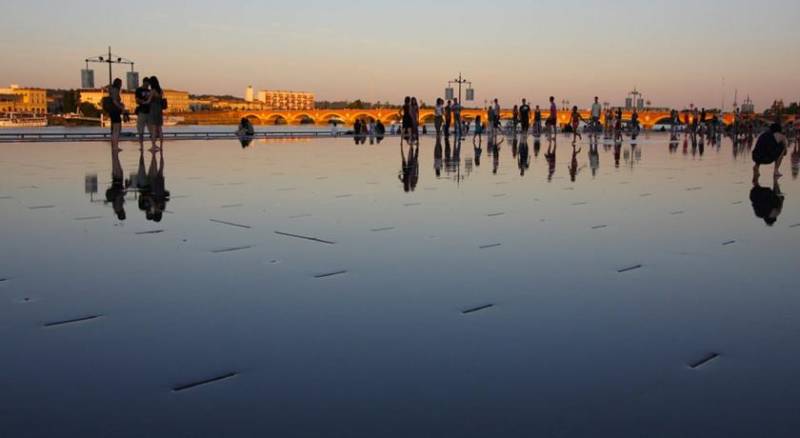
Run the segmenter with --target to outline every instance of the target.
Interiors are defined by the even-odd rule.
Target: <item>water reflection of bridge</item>
[[[248,118],[255,124],[329,124],[335,122],[349,125],[360,119],[374,121],[379,120],[386,125],[400,120],[399,110],[390,108],[379,109],[351,109],[309,110],[297,111],[289,110],[233,111],[197,113],[189,113],[185,122],[194,123],[235,122],[242,118]],[[638,113],[640,123],[646,127],[651,127],[656,124],[664,123],[670,120],[670,112],[663,110],[645,110]],[[461,116],[468,121],[474,120],[476,116],[481,115],[482,119],[486,120],[486,111],[479,109],[464,109]],[[422,108],[420,112],[420,122],[425,123],[432,123],[434,119],[434,108]],[[559,124],[566,124],[569,120],[569,111],[559,111],[558,116]],[[723,123],[728,124],[732,122],[734,116],[728,112],[720,116]],[[512,119],[512,110],[502,110],[501,114],[503,119]],[[632,112],[627,110],[623,114],[623,120],[630,120]],[[589,110],[581,110],[581,115],[587,120],[590,116]],[[681,120],[684,120],[685,114],[681,112]],[[543,110],[543,117],[547,117],[547,112]],[[692,115],[688,113],[691,120]]]

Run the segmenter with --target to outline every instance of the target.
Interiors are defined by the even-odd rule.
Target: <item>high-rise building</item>
[[[253,102],[254,100],[254,90],[252,85],[249,85],[246,90],[245,95],[245,101],[248,102]]]

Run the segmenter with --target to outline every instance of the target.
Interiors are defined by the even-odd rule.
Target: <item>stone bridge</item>
[[[340,124],[351,125],[357,120],[380,121],[385,124],[389,124],[400,121],[400,114],[398,109],[388,108],[374,109],[304,110],[231,111],[187,113],[184,117],[187,123],[205,124],[222,123],[237,123],[242,118],[247,118],[255,124],[329,124],[335,121]],[[640,124],[648,128],[656,124],[669,120],[670,115],[669,111],[659,110],[644,110],[639,113]],[[479,109],[464,109],[461,116],[470,122],[479,115],[485,120],[487,116],[485,110]],[[434,108],[421,108],[420,113],[420,123],[432,123],[434,119]],[[558,124],[566,124],[569,120],[569,111],[558,111]],[[721,115],[722,122],[726,124],[732,123],[733,116],[730,112]],[[512,115],[512,110],[501,110],[502,119],[510,119]],[[580,110],[581,115],[587,120],[590,116],[590,110]],[[630,120],[632,111],[624,111],[623,120]],[[543,110],[543,117],[547,117],[548,112]],[[684,115],[682,111],[680,120],[684,120]]]

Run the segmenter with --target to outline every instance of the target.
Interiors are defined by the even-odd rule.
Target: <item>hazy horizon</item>
[[[315,0],[305,2],[302,9],[287,3],[269,4],[240,0],[222,4],[203,0],[184,5],[141,1],[129,9],[96,2],[76,1],[68,4],[9,0],[0,21],[5,33],[0,45],[4,61],[0,67],[0,87],[11,83],[52,88],[79,88],[83,59],[102,54],[110,44],[115,54],[134,60],[141,77],[157,73],[164,86],[201,94],[230,94],[241,97],[249,84],[258,89],[289,89],[315,92],[318,100],[360,100],[397,103],[406,95],[416,95],[428,103],[444,93],[445,84],[461,72],[475,84],[477,105],[496,97],[509,106],[524,97],[541,105],[549,95],[586,107],[595,95],[618,106],[635,85],[654,106],[676,107],[697,106],[730,108],[737,88],[740,102],[749,94],[758,108],[764,108],[777,98],[793,101],[800,99],[800,82],[795,77],[800,65],[797,48],[800,4],[786,0],[768,0],[755,10],[752,3],[734,0],[722,8],[713,3],[678,1],[598,3],[581,1],[534,6],[518,0],[507,1],[502,8],[472,1],[428,3],[415,0],[394,5],[341,1],[333,5]],[[105,66],[94,64],[97,85],[106,79]],[[123,77],[128,68],[117,66],[114,75]]]

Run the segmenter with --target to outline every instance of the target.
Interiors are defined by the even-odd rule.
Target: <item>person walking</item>
[[[539,105],[536,104],[534,114],[534,134],[538,139],[542,132],[542,114]]]
[[[571,122],[571,126],[573,131],[573,140],[572,144],[575,145],[579,137],[582,141],[582,137],[579,131],[580,122],[584,120],[583,119],[580,114],[577,106],[573,106],[570,118]]]
[[[436,135],[437,137],[441,135],[441,131],[443,123],[444,115],[444,102],[442,98],[437,98],[435,107],[434,116],[434,123]]]
[[[592,134],[597,135],[601,127],[600,123],[600,119],[602,111],[602,107],[597,96],[594,97],[594,102],[591,107],[591,124]]]

